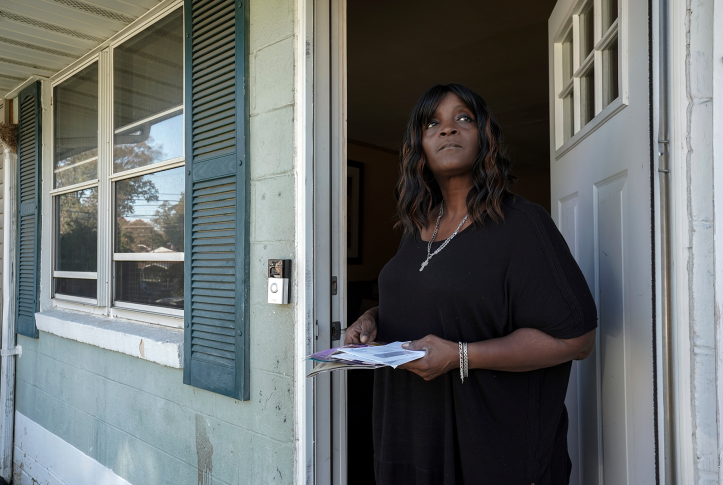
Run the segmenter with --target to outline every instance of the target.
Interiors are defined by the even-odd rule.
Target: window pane
[[[563,41],[562,46],[562,69],[563,85],[567,83],[572,76],[573,72],[573,61],[572,38],[572,30],[568,35]]]
[[[117,131],[115,135],[114,158],[114,174],[127,170],[183,156],[183,125],[182,110],[178,110],[165,116],[154,119],[121,131]]]
[[[602,0],[602,13],[602,23],[603,33],[605,33],[612,24],[618,17],[618,0]]]
[[[573,91],[571,91],[569,95],[563,98],[563,136],[564,142],[571,138],[574,134],[574,114]]]
[[[184,306],[183,298],[184,288],[184,262],[168,262],[150,261],[146,262],[128,261],[116,261],[115,266],[115,300],[133,303],[180,309]]]
[[[594,118],[595,114],[594,83],[594,68],[589,69],[580,79],[580,100],[581,122],[581,126],[585,125]]]
[[[67,80],[56,86],[53,91],[54,121],[54,171],[56,188],[63,187],[97,178],[98,134],[98,63],[93,63]]]
[[[56,196],[57,232],[58,230],[56,261],[56,271],[97,272],[98,190],[96,186],[88,189]]]
[[[183,148],[182,106],[183,102],[183,38],[182,12],[180,8],[114,49],[114,124],[115,130],[114,153],[114,173],[182,156]]]
[[[184,189],[185,183],[183,166],[172,169],[115,182],[115,215],[116,219],[115,238],[115,253],[147,253],[164,254],[184,252],[184,206],[185,202]]]
[[[607,48],[603,50],[602,60],[604,77],[603,82],[603,108],[609,104],[619,96],[618,65],[618,38],[609,44]]]
[[[589,54],[593,49],[595,43],[594,26],[594,12],[593,3],[591,2],[582,12],[580,15],[580,48],[581,55],[580,62],[582,62]]]
[[[55,278],[55,294],[67,295],[86,298],[97,299],[97,281],[93,279],[59,278]]]

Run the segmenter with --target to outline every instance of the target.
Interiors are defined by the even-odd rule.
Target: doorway
[[[569,416],[568,447],[572,464],[571,485],[659,483],[656,421],[660,413],[654,383],[656,332],[653,234],[651,229],[654,174],[650,134],[650,31],[629,26],[631,18],[639,25],[650,16],[647,0],[513,0],[493,3],[450,0],[440,5],[429,0],[395,2],[348,0],[314,1],[314,214],[314,350],[338,346],[344,329],[379,298],[374,283],[385,262],[394,255],[401,235],[393,230],[394,200],[398,146],[409,112],[420,95],[434,83],[461,82],[483,95],[498,120],[510,149],[515,171],[520,180],[512,190],[549,211],[576,259],[597,302],[599,327],[595,351],[586,361],[574,362],[566,400]],[[374,483],[370,420],[371,374],[338,373],[314,378],[314,473],[316,483]]]
[[[364,312],[378,303],[377,278],[384,265],[396,253],[402,233],[394,228],[395,203],[394,188],[398,177],[399,149],[409,113],[419,97],[433,84],[459,82],[479,93],[487,102],[503,130],[519,181],[513,188],[516,193],[550,210],[550,124],[548,93],[548,21],[556,0],[517,0],[505,2],[477,2],[450,0],[442,4],[429,0],[390,2],[382,0],[347,0],[347,214],[346,321],[349,326]],[[347,483],[351,485],[374,484],[371,424],[373,373],[368,371],[347,371]]]

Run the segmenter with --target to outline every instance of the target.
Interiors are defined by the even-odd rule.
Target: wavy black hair
[[[431,211],[443,200],[441,190],[425,159],[422,143],[424,129],[445,96],[451,92],[460,97],[474,115],[478,125],[480,152],[473,165],[472,174],[474,185],[469,192],[466,200],[469,217],[475,226],[483,225],[485,216],[496,222],[503,220],[502,201],[511,194],[510,187],[518,180],[511,172],[511,163],[507,155],[500,127],[482,97],[463,85],[454,83],[435,85],[422,95],[413,109],[408,122],[400,154],[400,175],[395,191],[397,203],[397,227],[402,226],[405,232],[421,231],[428,223]]]

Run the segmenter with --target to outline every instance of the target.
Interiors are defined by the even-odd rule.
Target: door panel
[[[596,285],[599,289],[598,301],[599,305],[599,362],[602,435],[604,468],[603,472],[604,484],[611,485],[630,483],[628,479],[628,435],[628,415],[626,411],[626,375],[630,363],[626,356],[626,341],[630,337],[626,335],[625,296],[626,266],[625,262],[626,212],[626,175],[595,187],[596,200],[595,223]]]
[[[577,260],[596,299],[599,320],[596,347],[589,359],[574,364],[566,402],[570,418],[568,441],[573,468],[571,484],[624,485],[655,483],[653,381],[653,334],[651,244],[648,33],[646,28],[629,28],[628,24],[647,25],[648,7],[646,0],[559,0],[549,20],[551,150],[550,155],[552,215]],[[593,48],[581,49],[582,34],[588,31],[594,25]],[[588,13],[593,12],[594,22],[586,23]],[[610,6],[617,7],[617,14],[610,15]]]

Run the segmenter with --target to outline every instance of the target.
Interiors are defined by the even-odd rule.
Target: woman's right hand
[[[359,317],[359,319],[346,329],[344,341],[344,345],[355,344],[367,344],[375,341],[377,333],[377,320],[379,311],[378,306],[369,310]]]

